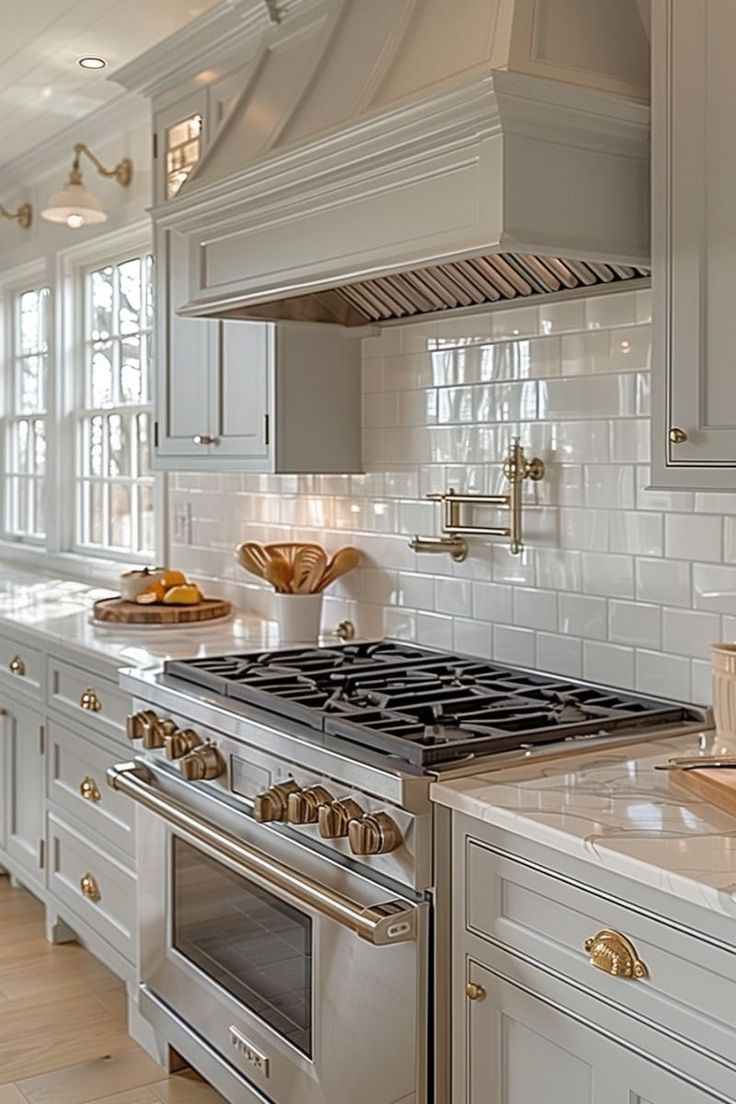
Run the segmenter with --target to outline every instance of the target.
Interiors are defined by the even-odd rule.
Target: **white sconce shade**
[[[42,212],[42,217],[48,221],[65,224],[71,228],[79,228],[86,225],[100,224],[107,220],[107,216],[96,197],[86,190],[82,183],[76,183],[70,181],[65,189],[52,195],[48,201],[48,205]]]

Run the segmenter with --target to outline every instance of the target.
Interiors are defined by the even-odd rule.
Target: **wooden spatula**
[[[345,546],[337,551],[327,565],[325,570],[316,587],[317,591],[322,591],[338,578],[357,567],[360,560],[360,551],[350,546]]]
[[[314,592],[327,567],[327,557],[323,549],[312,545],[304,545],[297,553],[294,560],[291,583],[293,592],[297,594],[305,594]]]
[[[266,553],[263,546],[259,542],[250,541],[241,543],[236,550],[236,558],[243,568],[250,573],[261,578],[265,577],[265,569],[271,558]]]

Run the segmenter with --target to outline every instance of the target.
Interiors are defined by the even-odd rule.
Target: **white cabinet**
[[[736,129],[733,124],[733,59],[736,52],[736,4],[731,0],[652,0],[653,37],[652,150],[654,337],[652,480],[658,486],[704,489],[736,488],[736,394],[733,351],[733,274],[736,267]]]
[[[4,698],[6,714],[3,718],[5,757],[6,848],[11,871],[24,883],[34,888],[42,883],[44,820],[44,723],[42,714],[16,701]]]

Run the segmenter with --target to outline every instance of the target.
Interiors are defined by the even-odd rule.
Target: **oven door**
[[[428,904],[395,898],[383,887],[278,832],[259,825],[197,790],[143,764],[127,764],[111,772],[111,783],[138,803],[140,981],[268,1099],[284,1104],[418,1104],[426,1098]]]

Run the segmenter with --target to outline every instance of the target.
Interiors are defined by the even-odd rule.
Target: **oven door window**
[[[307,1056],[312,1055],[312,920],[307,916],[177,837],[173,837],[173,922],[172,941],[174,948],[247,1008]]]

